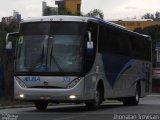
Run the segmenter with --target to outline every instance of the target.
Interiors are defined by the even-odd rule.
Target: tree
[[[5,52],[5,47],[6,41],[5,43],[6,34],[11,32],[15,32],[18,31],[19,25],[19,23],[15,21],[12,22],[8,24],[4,23],[6,22],[1,22],[0,25],[0,55],[1,59],[0,64],[3,65],[5,76],[4,74],[5,78],[4,77],[5,81],[4,79],[5,83],[5,97],[6,99],[10,99],[11,100],[13,93],[13,75],[14,61],[13,61],[14,59],[12,55],[6,55]],[[12,45],[15,46],[15,44]]]
[[[83,16],[83,13],[81,12],[76,12],[75,15],[78,16]]]
[[[19,22],[15,21],[13,21],[7,25],[6,32],[8,33],[13,32],[17,32],[19,27]]]
[[[55,8],[49,7],[47,6],[44,10],[43,15],[44,16],[45,16],[55,15],[59,12],[54,9]]]
[[[61,15],[73,15],[71,11],[70,11],[66,8],[62,8],[64,9],[59,9],[58,14]]]
[[[141,34],[144,34],[144,32],[142,28],[140,27],[135,29],[134,28],[134,32],[137,32]]]
[[[155,21],[160,21],[160,12],[157,11],[155,14],[147,13],[142,16],[142,19],[153,19]]]
[[[143,15],[142,18],[143,19],[154,19],[154,15],[150,13],[147,13]]]
[[[0,25],[0,31],[6,31],[7,25],[5,22],[1,22]]]
[[[95,9],[93,10],[88,13],[87,12],[87,16],[98,17],[102,19],[104,18],[104,16],[103,12],[99,9]]]
[[[155,14],[155,20],[160,20],[160,12],[157,11]]]

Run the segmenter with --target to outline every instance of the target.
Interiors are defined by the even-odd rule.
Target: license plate
[[[50,100],[52,98],[49,96],[40,96],[40,99],[45,100]]]

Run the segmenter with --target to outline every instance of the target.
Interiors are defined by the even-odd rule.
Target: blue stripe
[[[129,57],[119,55],[107,54],[102,54],[102,58],[104,66],[104,70],[107,81],[108,81],[112,88],[114,87],[115,83],[125,71],[131,68],[134,63],[135,65],[135,60]]]
[[[126,63],[124,67],[122,69],[118,75],[116,79],[116,82],[123,74],[123,73],[132,67],[132,65],[136,63],[135,59],[131,59],[128,63]]]

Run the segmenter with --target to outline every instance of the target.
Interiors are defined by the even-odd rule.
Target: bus
[[[139,105],[139,99],[147,95],[151,91],[150,87],[151,81],[151,71],[152,65],[151,60],[151,38],[148,36],[133,32],[126,29],[125,27],[93,17],[71,16],[44,16],[39,18],[32,18],[22,21],[20,24],[19,32],[13,33],[8,33],[6,39],[6,50],[9,53],[13,53],[13,37],[15,37],[15,48],[14,53],[15,57],[14,80],[14,99],[19,100],[30,101],[34,103],[37,110],[46,110],[49,102],[58,103],[85,103],[88,110],[94,110],[98,109],[101,103],[107,99],[122,101],[124,105]]]

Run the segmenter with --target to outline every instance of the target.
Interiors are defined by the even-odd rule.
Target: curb
[[[22,108],[35,107],[35,105],[33,104],[30,104],[26,105],[20,105],[6,106],[0,106],[0,111],[1,109],[5,109],[18,108]],[[58,104],[54,104],[52,105],[47,105],[50,106],[56,106]],[[61,105],[63,105],[62,103]]]
[[[146,96],[153,97],[160,97],[160,94],[151,94],[149,95]]]
[[[22,108],[33,107],[35,106],[31,104],[29,105],[20,105],[8,106],[2,106],[1,105],[0,110],[3,109],[18,108]]]

